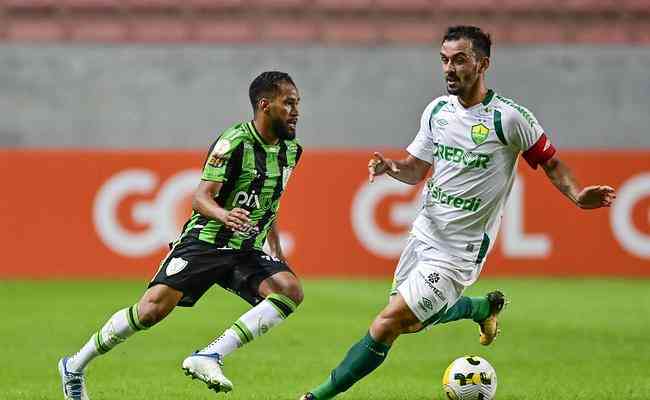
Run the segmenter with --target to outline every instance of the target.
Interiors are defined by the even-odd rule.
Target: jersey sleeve
[[[533,169],[537,169],[537,166],[547,161],[555,154],[556,150],[552,145],[544,130],[535,117],[529,110],[520,106],[515,107],[510,116],[508,137],[512,145],[517,152],[522,152],[522,156]]]
[[[431,115],[433,110],[440,101],[437,99],[427,106],[423,112],[421,117],[419,130],[413,141],[411,143],[406,149],[408,153],[417,158],[430,164],[433,164],[433,155],[434,139],[431,124]]]
[[[202,175],[202,180],[220,182],[224,182],[228,180],[228,171],[232,169],[228,167],[235,163],[241,163],[241,158],[236,155],[240,153],[243,147],[242,141],[235,138],[228,138],[220,137],[213,145],[209,153],[203,168]]]

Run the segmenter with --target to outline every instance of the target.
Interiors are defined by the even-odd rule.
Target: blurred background
[[[298,136],[307,150],[285,197],[280,216],[283,239],[295,269],[307,276],[390,276],[417,205],[417,189],[386,179],[371,187],[365,184],[365,164],[370,151],[378,149],[397,156],[417,132],[420,114],[429,101],[445,92],[438,57],[440,38],[449,24],[475,24],[492,34],[494,44],[488,85],[532,110],[583,184],[610,184],[620,190],[615,208],[590,212],[579,211],[557,194],[539,173],[522,167],[499,241],[488,263],[487,274],[650,275],[650,73],[650,1],[646,0],[186,0],[4,0],[0,2],[0,160],[5,188],[0,208],[3,247],[17,249],[0,268],[0,277],[148,277],[189,212],[188,197],[197,182],[205,150],[221,131],[236,122],[252,118],[247,92],[250,81],[263,70],[278,69],[291,73],[303,96]],[[28,264],[19,258],[36,241],[43,250]]]

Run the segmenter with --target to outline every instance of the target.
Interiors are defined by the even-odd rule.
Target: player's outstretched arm
[[[425,178],[432,165],[409,154],[404,160],[394,160],[384,157],[380,152],[375,152],[368,163],[369,179],[370,184],[374,181],[374,177],[385,173],[398,180],[408,184],[415,185]]]
[[[588,186],[581,189],[570,169],[567,165],[560,160],[556,154],[552,158],[541,164],[546,174],[555,187],[579,207],[583,209],[593,209],[603,207],[609,207],[616,196],[615,191],[611,186]]]
[[[215,197],[218,193],[222,186],[221,182],[202,180],[194,193],[192,201],[192,208],[205,217],[222,222],[231,229],[236,230],[245,230],[248,226],[250,222],[248,217],[249,211],[239,208],[234,208],[229,211],[223,208],[215,201]]]

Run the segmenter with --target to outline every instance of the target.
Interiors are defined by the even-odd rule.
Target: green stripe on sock
[[[142,324],[139,319],[138,310],[138,304],[136,303],[132,308],[133,312],[132,313],[133,321],[138,329],[139,330],[146,330],[149,328],[148,327]]]
[[[245,334],[241,329],[241,328],[233,324],[230,329],[232,329],[238,336],[242,344],[248,343],[248,341]]]
[[[278,293],[272,293],[266,298],[272,298],[277,300],[281,302],[291,309],[291,313],[295,311],[297,307],[297,305],[293,300],[288,297]]]
[[[250,331],[245,325],[242,321],[238,320],[232,325],[235,327],[239,329],[243,335],[244,335],[245,339],[244,343],[247,343],[253,340],[254,338],[253,334]]]
[[[141,330],[136,326],[135,320],[133,316],[133,306],[132,306],[128,308],[127,313],[127,321],[132,330],[137,331]]]
[[[288,315],[285,313],[279,305],[275,303],[273,299],[268,299],[270,304],[273,306],[283,319],[286,319]],[[275,301],[277,301],[276,299]]]
[[[100,332],[97,332],[95,335],[95,343],[97,351],[101,354],[103,354],[109,351],[110,349],[104,346],[102,342],[101,341],[101,337]]]

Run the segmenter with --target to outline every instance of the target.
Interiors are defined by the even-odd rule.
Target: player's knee
[[[400,321],[393,317],[382,314],[380,314],[373,322],[370,328],[371,334],[376,341],[390,344],[402,333]]]
[[[295,280],[295,281],[290,282],[282,288],[282,294],[292,300],[295,305],[297,306],[301,304],[304,298],[304,293],[301,285],[299,281]]]

